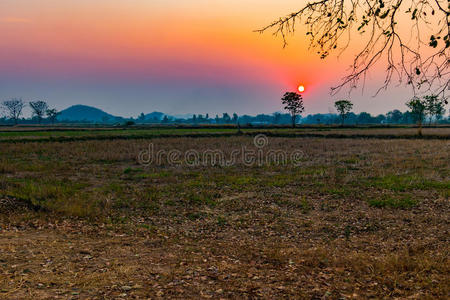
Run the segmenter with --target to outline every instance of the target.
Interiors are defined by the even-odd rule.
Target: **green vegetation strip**
[[[67,136],[28,138],[0,139],[0,143],[17,143],[40,142],[70,142],[79,141],[102,140],[129,140],[142,139],[165,138],[202,138],[221,137],[244,136],[255,136],[259,134],[263,134],[269,137],[300,138],[315,138],[338,139],[415,139],[438,140],[450,140],[450,135],[426,135],[422,136],[414,135],[377,134],[343,134],[325,133],[321,134],[311,133],[288,133],[260,131],[253,131],[244,133],[232,132],[220,132],[216,133],[212,132],[204,133],[189,133],[177,134],[179,133],[169,134],[164,133],[162,134],[157,133],[153,134],[132,134],[128,135],[124,134],[118,135],[97,135]]]

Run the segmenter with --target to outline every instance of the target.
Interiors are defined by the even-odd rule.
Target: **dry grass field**
[[[449,227],[450,205],[450,143],[448,139],[388,139],[288,137],[269,137],[267,146],[256,148],[252,136],[223,137],[169,137],[152,139],[21,142],[0,144],[0,299],[52,299],[247,298],[355,299],[374,298],[446,299],[450,297]],[[267,161],[250,165],[239,157],[230,165],[213,165],[206,157],[193,166],[191,157],[173,157],[143,165],[138,162],[139,153],[149,148],[151,142],[155,150],[204,153],[208,150],[221,150],[227,158],[232,157],[233,150],[245,148],[267,155],[272,150],[301,154],[294,162],[289,158],[284,164]]]
[[[19,127],[8,127],[0,128],[0,143],[14,142],[41,141],[45,142],[50,141],[71,141],[121,139],[139,139],[167,137],[203,137],[247,135],[255,135],[261,133],[275,137],[313,137],[336,138],[377,138],[381,139],[400,138],[417,138],[417,128],[410,126],[380,127],[380,126],[354,127],[326,126],[315,125],[311,126],[302,126],[295,129],[288,127],[266,127],[254,128],[248,127],[242,128],[240,134],[237,134],[237,127],[234,125],[212,126],[214,125],[199,125],[191,128],[184,126],[177,126],[158,127],[156,126],[130,127],[83,127],[79,128],[55,127],[33,127],[29,126]],[[434,127],[424,127],[422,139],[449,139],[450,135],[450,126],[445,125]]]

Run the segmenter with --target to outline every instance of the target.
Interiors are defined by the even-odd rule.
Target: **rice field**
[[[415,128],[341,129],[244,129],[237,135],[235,129],[178,129],[98,131],[52,131],[0,132],[1,139],[47,139],[55,134],[59,137],[72,137],[124,135],[129,139],[101,139],[20,141],[0,143],[0,298],[9,299],[197,298],[286,298],[339,299],[382,298],[445,299],[449,296],[450,278],[449,274],[450,148],[448,128],[426,128],[423,134],[438,138],[414,139]],[[326,136],[302,136],[309,132]],[[378,138],[365,138],[360,135],[378,135]]]

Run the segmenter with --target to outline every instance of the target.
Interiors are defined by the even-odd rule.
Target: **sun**
[[[303,85],[299,85],[298,90],[300,93],[304,92],[305,91],[305,87]]]

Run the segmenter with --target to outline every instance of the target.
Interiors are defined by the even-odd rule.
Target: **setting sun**
[[[302,85],[301,84],[298,88],[298,91],[302,93],[303,92],[305,91],[305,87]]]

